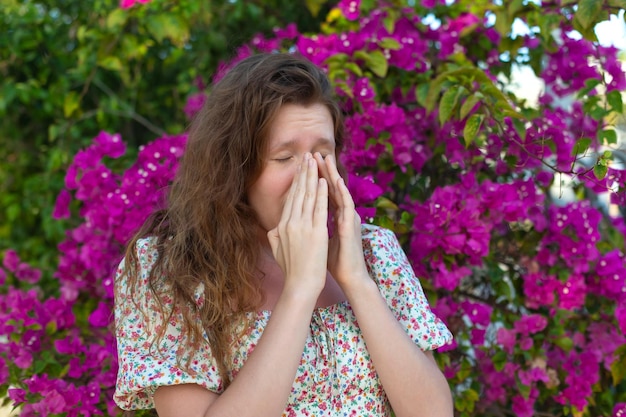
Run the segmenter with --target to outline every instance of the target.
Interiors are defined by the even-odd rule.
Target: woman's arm
[[[342,287],[353,309],[375,368],[394,411],[397,417],[412,416],[449,417],[453,415],[453,404],[448,383],[434,360],[431,352],[425,353],[413,342],[393,315],[375,283],[368,276],[363,278],[363,283]]]
[[[154,396],[155,407],[160,417],[175,417],[268,416],[277,417],[284,410],[301,358],[310,323],[311,316],[316,302],[315,297],[305,297],[283,293],[276,304],[271,317],[258,344],[230,386],[220,396],[198,385],[190,384],[167,386],[158,388]]]
[[[326,180],[319,178],[317,163],[308,153],[292,182],[279,223],[276,228],[268,232],[267,237],[273,253],[285,276],[283,290],[257,345],[232,383],[220,396],[192,384],[158,388],[154,398],[159,417],[194,416],[214,417],[229,416],[243,417],[250,416],[260,417],[265,416],[277,417],[284,410],[296,375],[310,326],[311,318],[317,299],[325,284],[328,247],[328,190]]]
[[[329,269],[347,297],[354,312],[373,363],[394,411],[398,417],[411,416],[448,417],[453,416],[453,406],[450,389],[446,380],[431,355],[427,355],[413,342],[392,313],[374,281],[369,276],[363,254],[361,235],[361,224],[359,216],[355,210],[354,202],[343,180],[340,176],[332,157],[323,158],[316,154],[323,176],[329,180],[331,197],[336,209],[334,217],[336,222],[335,229],[336,234],[330,244]]]

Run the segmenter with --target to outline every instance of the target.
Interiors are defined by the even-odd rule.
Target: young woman
[[[343,170],[337,161],[344,143],[343,118],[324,72],[303,58],[287,54],[254,55],[239,63],[213,88],[205,106],[192,124],[185,153],[170,191],[167,208],[154,214],[130,243],[116,278],[116,329],[120,365],[115,400],[122,409],[156,408],[160,417],[283,416],[390,416],[392,408],[396,416],[452,416],[453,410],[449,387],[430,352],[452,338],[446,326],[431,312],[420,285],[392,232],[361,223],[341,174]]]

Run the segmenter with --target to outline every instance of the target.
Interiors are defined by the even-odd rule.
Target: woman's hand
[[[315,157],[322,176],[328,180],[332,214],[333,228],[333,235],[329,242],[328,269],[335,279],[345,292],[350,286],[360,283],[369,278],[364,259],[361,236],[361,219],[355,209],[354,202],[344,181],[340,176],[333,154],[323,157],[317,152]]]
[[[287,291],[294,294],[317,297],[325,285],[328,250],[328,189],[327,180],[318,176],[318,163],[308,152],[299,167],[287,196],[283,209],[281,218],[277,227],[269,231],[267,236],[274,256],[286,276],[283,292]]]

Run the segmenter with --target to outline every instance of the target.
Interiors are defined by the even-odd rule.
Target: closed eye
[[[276,158],[273,160],[280,163],[284,163],[290,161],[292,159],[291,155],[290,157],[282,158]]]

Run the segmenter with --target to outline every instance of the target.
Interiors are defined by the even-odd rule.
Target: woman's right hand
[[[326,280],[328,248],[329,241],[327,224],[328,214],[328,185],[325,179],[319,177],[317,162],[310,153],[306,153],[297,171],[287,196],[279,223],[276,228],[269,231],[267,236],[274,256],[283,271],[285,278],[283,293],[287,292],[296,295],[313,296],[315,300],[324,287]]]

